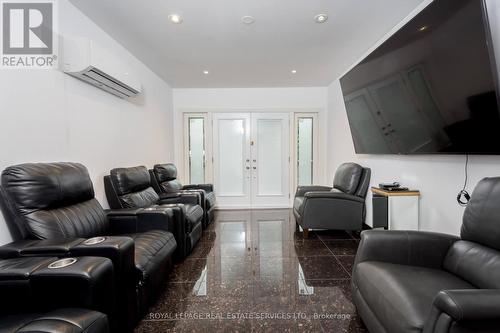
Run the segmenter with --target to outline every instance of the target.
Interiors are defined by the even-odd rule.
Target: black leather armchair
[[[118,168],[111,170],[110,175],[104,177],[105,191],[110,207],[118,211],[125,209],[126,210],[141,208],[156,209],[167,209],[172,211],[175,216],[174,230],[174,234],[178,243],[178,247],[176,253],[176,258],[180,260],[184,259],[193,249],[201,237],[202,233],[202,227],[203,209],[197,204],[200,198],[198,193],[176,193],[160,198],[151,186],[151,178],[146,167],[140,166],[138,167],[122,168]]]
[[[362,230],[365,217],[365,200],[370,181],[371,173],[370,169],[366,168],[354,163],[345,163],[338,168],[335,175],[333,187],[321,186],[302,186],[298,187],[295,197],[293,210],[296,221],[304,230],[304,237],[307,238],[309,229]]]
[[[105,258],[85,257],[71,259],[72,265],[58,268],[57,264],[62,262],[57,258],[51,257],[31,257],[0,260],[0,294],[2,298],[0,305],[0,332],[48,332],[103,333],[109,332],[107,313],[117,320],[115,315],[113,269],[111,261]]]
[[[212,184],[200,184],[182,185],[177,179],[177,169],[175,165],[171,163],[155,165],[153,169],[149,171],[151,175],[152,183],[154,189],[161,197],[179,193],[194,192],[199,193],[201,197],[201,201],[200,203],[204,211],[203,227],[205,228],[214,221],[216,199]]]
[[[370,332],[418,332],[431,333],[454,332],[499,332],[500,325],[500,178],[485,178],[478,184],[465,211],[460,238],[454,236],[436,233],[411,231],[364,231],[361,235],[361,241],[355,262],[352,277],[352,293],[355,304],[360,315]]]
[[[76,256],[91,256],[108,258],[113,262],[117,292],[117,305],[123,331],[131,330],[163,284],[165,277],[172,265],[172,257],[177,245],[172,232],[174,228],[171,213],[162,209],[147,210],[143,209],[129,210],[126,215],[121,212],[105,212],[94,196],[93,186],[86,168],[82,164],[72,163],[40,163],[38,164],[25,164],[9,167],[3,171],[1,181],[2,208],[7,221],[15,225],[24,239],[0,247],[0,258],[10,258],[36,256],[57,256],[61,257]]]

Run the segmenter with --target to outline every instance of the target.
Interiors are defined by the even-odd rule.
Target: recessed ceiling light
[[[425,31],[430,27],[426,25],[423,26],[418,29],[421,33],[422,32]]]
[[[291,71],[292,74],[296,74],[297,72],[298,71],[294,69],[292,70]]]
[[[203,74],[208,75],[209,73],[209,71],[208,70],[204,70],[203,73]]]
[[[173,23],[178,24],[182,23],[183,20],[181,16],[177,14],[172,14],[168,16],[169,20]]]
[[[243,16],[241,19],[242,23],[249,25],[254,23],[255,22],[255,18],[252,16]]]
[[[328,15],[326,14],[319,14],[314,17],[314,21],[317,23],[323,23],[327,21],[328,19]]]

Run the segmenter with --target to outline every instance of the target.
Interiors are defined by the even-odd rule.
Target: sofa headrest
[[[168,163],[166,164],[158,164],[154,166],[154,172],[157,178],[159,183],[163,183],[162,182],[175,180],[177,177],[177,170],[176,166],[172,163]]]
[[[110,177],[114,187],[118,195],[123,195],[127,194],[141,191],[151,186],[151,182],[149,173],[146,167],[142,166],[136,166],[138,167],[120,168],[115,168],[110,171]]]
[[[87,170],[82,164],[74,163],[30,163],[7,167],[2,173],[1,181],[2,186],[9,197],[19,210],[25,213],[38,210],[46,210],[69,206],[78,203],[90,200],[94,198],[94,191],[92,183]]]
[[[345,193],[355,195],[361,178],[363,173],[363,167],[355,163],[345,163],[340,165],[335,174],[333,187]]]
[[[463,222],[461,230],[461,235],[462,239],[487,246],[500,251],[500,177],[494,178],[485,178],[478,183],[471,196],[471,199],[466,208],[463,217]]]

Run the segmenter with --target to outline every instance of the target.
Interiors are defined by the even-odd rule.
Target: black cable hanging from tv
[[[469,156],[470,155],[466,154],[465,169],[465,179],[464,184],[462,190],[458,193],[457,197],[457,201],[459,205],[464,207],[467,206],[467,205],[470,200],[470,195],[466,189],[468,181],[468,168]]]

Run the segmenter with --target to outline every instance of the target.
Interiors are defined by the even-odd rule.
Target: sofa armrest
[[[134,259],[134,243],[132,239],[128,237],[105,236],[101,242],[94,244],[86,244],[86,240],[81,238],[58,239],[52,240],[26,240],[14,242],[0,247],[0,257],[5,258],[34,257],[44,257],[51,256],[66,257],[73,256],[78,257],[89,256],[109,258],[113,263],[116,272],[123,274],[133,271],[135,266]]]
[[[316,185],[312,186],[301,186],[297,187],[296,193],[295,196],[303,197],[307,192],[317,191],[316,192],[322,191],[323,192],[327,192],[332,190],[332,188],[327,186],[321,186]]]
[[[35,240],[22,240],[13,242],[0,247],[0,257],[5,259],[10,258],[14,258],[28,256],[66,256],[70,254],[72,248],[83,242],[86,239],[80,238],[65,238],[61,239]]]
[[[166,207],[162,207],[146,208],[141,211],[137,213],[138,222],[138,226],[137,228],[138,232],[142,232],[155,229],[168,231],[174,233],[176,228],[175,223],[174,212],[173,208]]]
[[[60,307],[82,307],[102,312],[113,318],[116,310],[116,295],[114,269],[111,260],[103,257],[79,257],[75,263],[67,267],[52,269],[48,267],[41,267],[31,274],[30,280],[30,284],[32,295],[36,297],[38,308],[47,307],[43,310],[51,310]]]
[[[199,196],[199,200],[197,204],[199,205],[205,210],[206,206],[205,203],[207,191],[206,191],[202,189],[184,189],[179,192],[181,193],[192,194],[196,194]]]
[[[143,232],[151,230],[164,230],[171,231],[174,229],[172,220],[173,214],[172,210],[166,207],[155,206],[155,207],[134,209],[112,210],[106,211],[107,215],[113,234],[117,235]]]
[[[115,296],[113,266],[110,259],[94,257],[78,257],[67,267],[50,267],[60,259],[56,257],[28,257],[0,260],[0,292],[2,299],[0,306],[2,312],[12,313],[46,311],[62,307],[82,307],[99,311],[113,316],[115,309]]]
[[[198,189],[203,190],[207,192],[213,192],[213,184],[189,184],[191,185],[186,185],[181,189],[186,190],[194,190]]]
[[[201,194],[194,192],[177,192],[173,193],[165,193],[160,195],[159,204],[163,205],[166,204],[185,204],[202,205]]]
[[[300,225],[306,229],[331,229],[354,230],[362,230],[362,225],[364,221],[365,211],[365,203],[363,199],[357,197],[342,193],[326,191],[322,192],[314,191],[316,192],[307,192],[303,198],[303,202],[299,208],[298,213],[301,218]]]
[[[441,311],[447,314],[456,321],[483,320],[500,320],[500,290],[496,289],[468,289],[463,290],[448,290],[440,291],[434,300],[433,305]]]
[[[100,242],[95,244],[83,242],[73,247],[70,252],[70,255],[79,257],[84,256],[91,256],[108,258],[113,262],[114,268],[117,273],[121,277],[132,275],[135,268],[135,244],[131,237],[111,236],[106,236],[99,239]]]
[[[451,245],[459,239],[458,237],[446,234],[417,231],[400,231],[392,230],[388,231],[374,230],[369,230],[361,233],[361,240],[356,257],[354,270],[357,264],[366,261],[376,261],[433,268],[441,268],[445,257]]]
[[[307,199],[323,198],[324,199],[342,200],[346,200],[356,202],[360,202],[358,203],[364,204],[365,200],[364,198],[360,198],[360,197],[348,194],[336,192],[324,191],[310,191],[305,193],[304,197]]]

